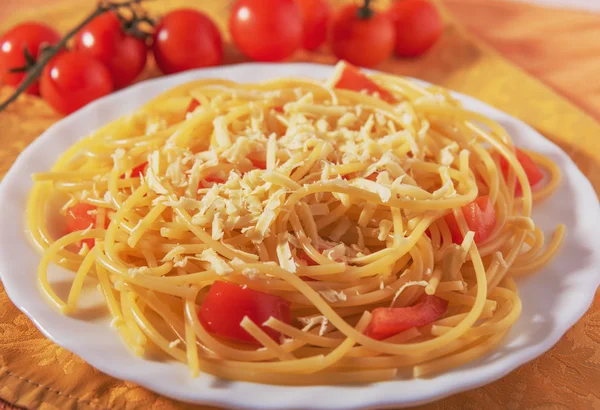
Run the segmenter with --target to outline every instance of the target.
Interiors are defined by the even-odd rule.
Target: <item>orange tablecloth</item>
[[[599,120],[600,114],[600,13],[594,13],[564,9],[543,8],[525,3],[493,0],[444,0],[446,5],[464,26],[478,37],[497,49],[501,54],[540,80],[548,84]]]
[[[600,16],[579,12],[547,9],[495,0],[446,0],[445,4],[464,26],[512,61],[568,98],[596,118],[600,118],[600,40]],[[381,65],[382,70],[421,77],[473,95],[527,121],[560,144],[572,156],[600,193],[600,154],[589,148],[600,139],[600,126],[569,104],[464,33],[460,26],[450,23],[442,42],[423,59],[409,61],[391,60]],[[54,409],[143,408],[168,409],[189,407],[149,392],[133,384],[113,379],[96,371],[75,356],[46,340],[10,302],[0,286],[0,398],[21,406]],[[597,391],[600,374],[600,303],[598,296],[590,311],[548,353],[516,370],[500,381],[423,407],[429,409],[559,408],[574,409],[600,408],[600,396]],[[26,97],[0,115],[0,177],[5,173],[18,153],[48,126],[59,118],[39,100]],[[63,30],[73,25],[92,6],[89,1],[72,1],[64,7],[63,0],[0,0],[0,33],[13,22],[31,18],[45,19]],[[213,0],[156,0],[151,7],[162,10],[186,4],[205,9],[224,30],[229,1]],[[294,59],[332,63],[334,59],[324,51],[315,54],[299,53]],[[228,62],[240,61],[240,55],[229,48]],[[0,100],[10,91],[0,87]],[[37,6],[25,12],[24,5]]]

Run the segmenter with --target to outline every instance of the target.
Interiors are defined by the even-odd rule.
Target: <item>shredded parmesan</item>
[[[344,301],[348,300],[346,295],[343,291],[339,292],[336,291],[332,289],[327,289],[325,290],[321,290],[320,289],[319,294],[330,303],[334,303],[338,301]]]
[[[428,282],[423,280],[424,281],[409,281],[402,285],[396,292],[392,301],[389,307],[393,307],[397,299],[406,288],[413,286],[419,286],[426,287],[428,284]]]
[[[206,262],[210,264],[211,267],[218,275],[225,276],[232,272],[233,272],[233,268],[220,256],[212,249],[205,249],[201,254],[197,255],[199,259]]]

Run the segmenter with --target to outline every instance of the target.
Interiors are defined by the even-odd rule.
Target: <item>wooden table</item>
[[[583,12],[549,9],[498,0],[445,0],[446,6],[466,27],[509,59],[574,102],[596,119],[600,119],[600,42],[600,16]],[[513,372],[505,378],[481,388],[460,394],[424,407],[428,409],[468,409],[491,408],[516,409],[528,408],[553,409],[575,409],[600,408],[600,394],[597,389],[600,384],[600,299],[598,295],[591,309],[561,340],[555,347],[541,357]],[[63,0],[0,0],[0,33],[6,28],[4,24],[25,19],[38,13],[34,8],[24,12],[25,7],[47,7],[51,3],[57,4]],[[31,133],[39,132],[59,118],[39,101],[32,101],[37,117],[19,126]],[[216,18],[221,28],[224,29],[228,2],[206,0],[195,3]],[[6,171],[15,155],[27,143],[16,140],[10,154],[0,158],[0,176]],[[395,62],[387,62],[382,69],[395,71]],[[419,72],[409,63],[402,63],[411,72]],[[67,17],[69,11],[65,9],[65,15],[58,13],[56,18]],[[456,53],[468,53],[474,50],[455,50]],[[0,403],[0,409],[14,407]],[[89,7],[89,2],[82,2],[80,7]],[[599,175],[589,175],[597,182]],[[7,17],[10,13],[17,13],[16,17]],[[0,350],[0,365],[4,362]],[[234,53],[230,58],[237,58]]]

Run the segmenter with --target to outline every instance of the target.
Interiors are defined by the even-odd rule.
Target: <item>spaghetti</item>
[[[490,119],[464,109],[444,88],[419,86],[407,79],[385,75],[368,76],[343,61],[326,83],[294,77],[247,85],[224,80],[199,80],[168,91],[130,115],[109,124],[70,148],[48,173],[36,174],[27,212],[31,237],[43,253],[39,269],[40,286],[53,305],[66,315],[75,311],[86,277],[97,281],[117,332],[137,356],[154,347],[188,366],[195,377],[201,371],[225,378],[275,384],[363,383],[393,378],[399,369],[410,370],[415,377],[437,373],[473,360],[494,349],[518,318],[522,307],[513,277],[536,272],[558,252],[565,230],[561,224],[547,247],[542,233],[531,218],[532,204],[552,194],[561,176],[554,163],[539,154],[516,149],[504,129]],[[52,262],[75,272],[67,301],[61,300],[51,286],[46,272]],[[50,229],[53,224],[65,227],[58,235]],[[39,204],[61,203],[55,210]]]

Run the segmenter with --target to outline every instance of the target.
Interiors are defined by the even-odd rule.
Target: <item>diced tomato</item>
[[[296,252],[296,256],[300,259],[305,262],[307,266],[316,266],[319,264],[313,260],[303,249],[297,249]]]
[[[66,224],[66,229],[68,233],[85,230],[89,228],[94,228],[96,223],[96,216],[87,212],[90,211],[96,210],[96,207],[92,205],[84,203],[78,203],[67,209],[66,216],[67,217]],[[91,250],[95,244],[95,239],[89,238],[81,241],[82,243],[86,243]]]
[[[374,339],[380,340],[385,339],[408,329],[415,327],[421,327],[439,319],[445,314],[448,306],[448,301],[436,296],[424,294],[415,305],[409,307],[395,308],[375,308],[372,312],[372,318],[366,331],[366,335]]]
[[[482,243],[489,237],[496,224],[496,212],[487,195],[476,198],[476,200],[462,207],[462,211],[469,229],[475,233],[474,240],[477,244]],[[452,235],[452,241],[457,244],[462,244],[463,237],[461,233],[456,220],[453,214],[447,214],[445,220]]]
[[[542,172],[535,163],[526,153],[522,151],[517,148],[515,152],[517,158],[524,170],[529,182],[530,186],[534,186],[538,183],[543,179],[543,174]],[[500,164],[505,180],[508,176],[509,170],[509,163],[504,157],[500,157]],[[515,187],[515,196],[522,196],[522,188],[520,183],[517,179]]]
[[[135,167],[131,170],[130,177],[135,178],[144,175],[145,170],[148,164],[147,162],[144,162],[139,165]],[[119,178],[124,179],[126,178],[126,174],[122,174]]]
[[[222,178],[214,175],[210,175],[206,177],[204,181],[206,182],[215,183],[223,183],[226,181]]]
[[[306,266],[318,266],[318,263],[313,260],[303,249],[297,249],[296,252],[296,256],[300,259],[306,263]],[[301,278],[305,281],[316,281],[316,280],[310,277],[306,276],[301,276]]]
[[[379,172],[374,172],[366,177],[366,179],[371,181],[376,182]],[[357,176],[356,173],[348,173],[350,174],[341,175],[342,179],[349,180],[354,178]]]
[[[255,168],[265,170],[266,168],[266,162],[261,160],[254,159],[250,159],[250,160]]]
[[[219,281],[215,281],[212,285],[201,305],[198,315],[203,326],[210,332],[233,341],[258,344],[256,340],[239,325],[245,315],[276,341],[279,341],[280,334],[271,328],[263,326],[264,322],[273,317],[285,323],[291,323],[290,303],[280,297],[247,288],[245,289],[235,284]]]
[[[376,182],[377,178],[379,174],[378,172],[375,172],[371,174],[365,179],[369,179],[368,180]]]
[[[346,62],[345,62],[339,78],[333,87],[338,88],[359,91],[365,91],[370,94],[378,93],[381,99],[390,103],[395,103],[396,101],[391,93],[373,81],[365,74],[356,67]]]
[[[189,113],[193,112],[199,105],[200,107],[200,102],[194,98],[190,101],[190,102],[186,111],[186,114]]]
[[[284,110],[283,106],[277,106],[273,107],[274,110],[279,113],[283,113],[284,111]]]
[[[208,176],[203,180],[199,182],[198,189],[207,188],[210,186],[204,183],[223,183],[227,181],[216,175],[212,174]]]

